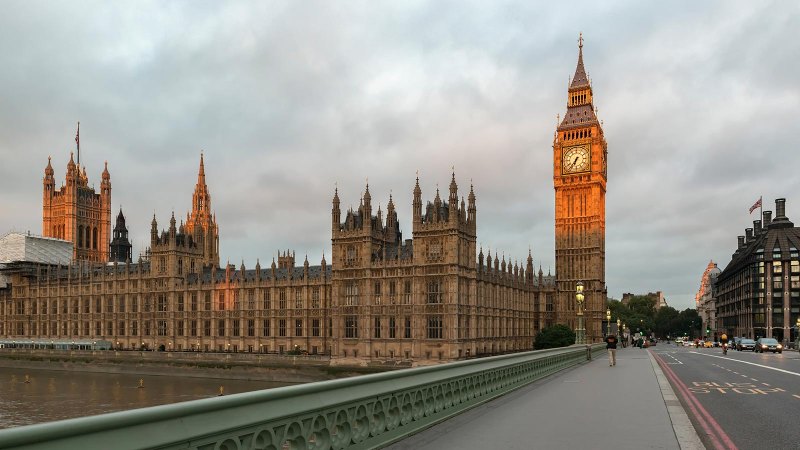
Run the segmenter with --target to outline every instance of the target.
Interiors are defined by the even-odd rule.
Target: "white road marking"
[[[718,358],[741,363],[755,366],[784,373],[800,377],[800,373],[768,366],[751,362],[719,356],[706,354],[694,351],[689,351],[692,353],[708,357]],[[758,381],[759,380],[751,379],[754,381]]]
[[[770,387],[768,386],[771,386],[767,383],[762,383],[762,385]]]
[[[793,394],[793,396],[799,399],[800,399],[800,395]]]

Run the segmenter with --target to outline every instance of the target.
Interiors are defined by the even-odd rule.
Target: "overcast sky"
[[[736,247],[736,237],[758,217],[747,210],[763,194],[766,209],[774,209],[774,198],[787,197],[787,216],[800,222],[798,127],[800,56],[800,2],[497,2],[328,1],[254,2],[20,2],[4,2],[0,27],[0,235],[11,230],[41,232],[41,183],[48,156],[52,156],[57,182],[63,182],[78,120],[81,124],[81,161],[96,188],[106,160],[111,174],[113,211],[125,210],[136,256],[148,245],[153,212],[164,229],[173,210],[179,219],[189,210],[201,151],[205,152],[207,181],[220,230],[221,263],[269,264],[279,249],[292,249],[316,265],[324,252],[330,258],[330,202],[337,182],[343,207],[357,207],[367,178],[374,205],[385,206],[392,192],[405,238],[411,238],[411,193],[418,170],[424,199],[433,199],[437,184],[446,190],[453,165],[461,196],[473,181],[477,198],[478,242],[513,259],[523,259],[531,246],[536,266],[554,270],[554,198],[552,174],[552,141],[557,115],[566,113],[567,82],[576,67],[578,34],[583,31],[585,64],[591,78],[609,149],[607,207],[606,278],[610,297],[661,290],[678,310],[691,306],[704,268],[712,258],[723,269]]]

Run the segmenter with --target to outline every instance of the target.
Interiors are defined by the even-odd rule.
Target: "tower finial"
[[[580,32],[579,35],[579,41],[578,39],[579,45],[579,49],[582,49],[583,43],[582,32]]]

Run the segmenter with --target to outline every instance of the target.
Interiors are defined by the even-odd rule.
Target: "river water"
[[[0,429],[51,421],[99,414],[211,397],[218,395],[220,386],[224,387],[224,394],[231,394],[279,387],[284,384],[272,382],[181,377],[177,376],[142,376],[130,374],[115,374],[6,368],[0,367]],[[144,387],[138,388],[140,379]]]

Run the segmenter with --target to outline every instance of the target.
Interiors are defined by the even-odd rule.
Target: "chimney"
[[[753,221],[754,229],[754,235],[757,236],[761,233],[761,220],[755,220]]]
[[[772,211],[764,211],[763,214],[763,224],[764,228],[768,228],[771,223],[772,219]]]
[[[751,228],[747,228],[745,229],[746,235],[746,243],[750,243],[753,239],[753,229]]]
[[[786,202],[785,198],[780,198],[775,200],[776,208],[776,219],[781,219],[785,218],[785,202]]]

